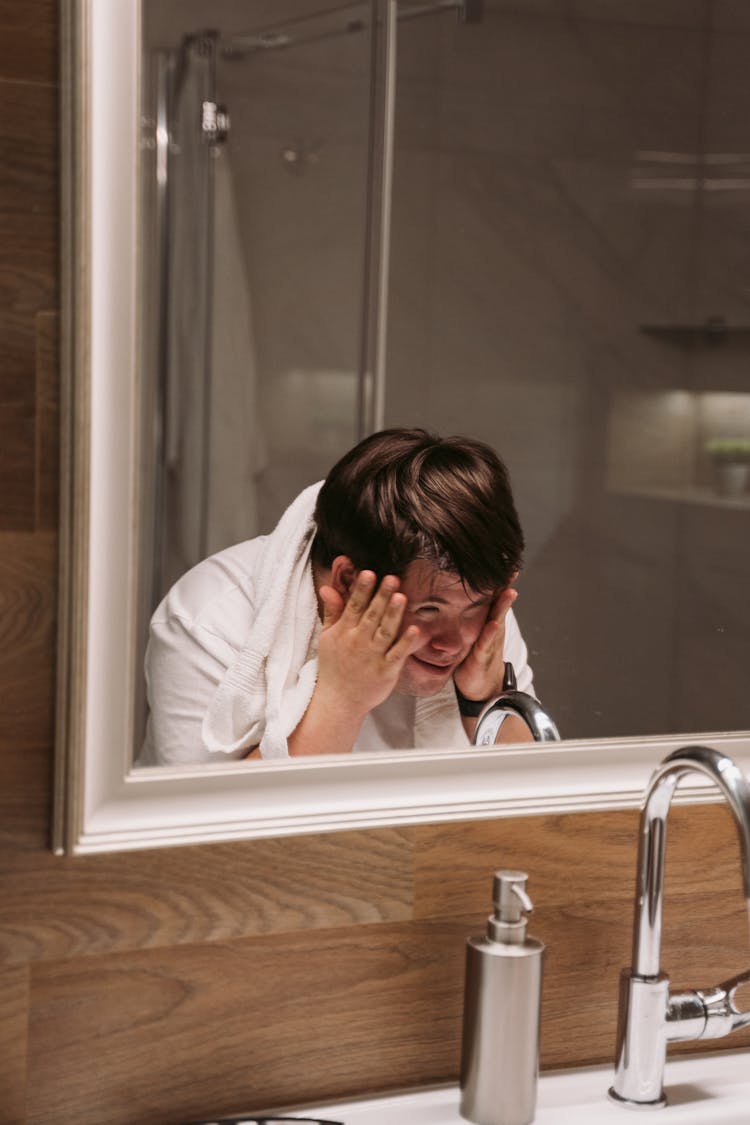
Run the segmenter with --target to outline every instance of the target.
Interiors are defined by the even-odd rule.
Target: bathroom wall
[[[517,611],[531,651],[537,689],[567,737],[595,737],[745,725],[744,659],[748,624],[742,568],[750,495],[723,507],[712,487],[700,424],[687,428],[672,406],[680,395],[691,415],[706,417],[703,400],[711,399],[713,433],[747,432],[748,291],[746,277],[749,182],[746,128],[748,7],[730,0],[640,4],[627,0],[487,0],[481,24],[458,24],[452,13],[400,23],[386,421],[419,421],[441,432],[470,432],[494,444],[509,465],[528,543]],[[705,339],[699,328],[710,317],[722,318],[737,331]],[[695,334],[643,330],[673,325],[698,326]],[[658,491],[666,468],[679,487]],[[716,417],[719,402],[728,403],[724,423]],[[641,409],[622,417],[634,397]]]
[[[4,716],[0,732],[0,1125],[163,1125],[212,1115],[456,1079],[458,1067],[464,935],[483,925],[492,870],[499,865],[527,867],[538,906],[532,930],[548,943],[542,1057],[544,1068],[611,1059],[618,971],[628,960],[637,817],[629,811],[400,828],[81,858],[54,858],[48,844],[53,725],[56,580],[58,372],[58,143],[57,6],[54,0],[2,1],[0,7],[0,687]],[[707,984],[747,964],[747,927],[732,825],[721,806],[676,809],[671,831],[664,959],[677,984]],[[750,1045],[750,1029],[734,1041]]]

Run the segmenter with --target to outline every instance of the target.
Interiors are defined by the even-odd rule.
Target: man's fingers
[[[488,618],[474,646],[475,652],[479,657],[486,659],[494,656],[499,636],[503,633],[506,615],[518,596],[518,592],[508,586],[499,593],[491,607]]]
[[[398,592],[399,580],[396,576],[388,575],[380,582],[377,591],[373,592],[377,578],[373,571],[361,571],[353,582],[345,607],[341,597],[328,587],[323,587],[320,591],[324,607],[324,626],[335,623],[340,617],[346,627],[355,629],[366,643],[374,643],[377,651],[386,652],[397,639],[407,604],[406,596]],[[341,610],[333,601],[331,594],[341,602]],[[328,594],[323,595],[324,588]]]
[[[376,580],[374,573],[369,571],[363,571],[355,582],[347,604],[347,616],[353,625],[362,625],[370,636],[374,637],[382,622],[385,614],[390,611],[392,615],[391,601],[399,585],[399,579],[391,575],[385,576],[373,595],[373,590]],[[405,600],[399,613],[399,617],[403,612]],[[360,583],[360,578],[365,581]]]
[[[491,608],[489,616],[489,620],[498,622],[502,622],[508,611],[518,597],[518,592],[509,587],[500,592]]]
[[[498,637],[503,628],[503,622],[495,619],[491,617],[485,624],[480,635],[474,645],[474,650],[476,655],[481,658],[487,658],[493,655]]]
[[[385,652],[394,642],[398,636],[403,617],[407,604],[407,599],[405,595],[387,589],[385,593],[387,599],[380,613],[375,598],[372,607],[378,615],[373,614],[373,620],[377,621],[373,634],[373,639],[380,644],[381,649]]]
[[[371,602],[376,579],[374,572],[367,570],[363,570],[357,575],[352,584],[344,611],[346,616],[355,623],[360,619],[367,609]]]
[[[423,639],[421,631],[417,625],[410,625],[404,632],[402,636],[397,640],[385,654],[385,659],[390,663],[403,664],[408,657],[422,645]]]
[[[364,616],[363,621],[373,636],[386,624],[386,615],[391,625],[395,615],[400,620],[406,605],[406,598],[402,595],[395,596],[399,586],[399,578],[387,574],[383,579]]]

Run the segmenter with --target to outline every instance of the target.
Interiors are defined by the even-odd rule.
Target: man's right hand
[[[332,586],[321,586],[319,593],[323,606],[323,624],[318,647],[318,683],[316,691],[330,703],[361,719],[390,695],[396,685],[406,660],[423,643],[419,627],[413,624],[399,634],[408,599],[399,590],[399,578],[388,575],[377,585],[376,574],[364,569],[354,579],[346,601]]]

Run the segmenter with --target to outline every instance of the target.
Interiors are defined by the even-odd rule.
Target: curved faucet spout
[[[650,1109],[664,1105],[663,1078],[667,1042],[720,1037],[750,1022],[750,1017],[736,1008],[733,993],[748,978],[744,973],[713,989],[670,994],[668,977],[660,970],[660,954],[667,817],[677,784],[690,771],[705,774],[719,787],[733,813],[739,836],[744,894],[750,906],[750,785],[731,757],[706,746],[689,746],[669,754],[651,776],[641,813],[632,967],[622,974],[615,1080],[609,1095],[616,1103]]]
[[[527,693],[518,690],[515,673],[512,663],[505,661],[505,674],[502,693],[483,713],[476,727],[473,739],[473,745],[486,746],[494,744],[500,726],[506,713],[517,714],[527,725],[535,741],[560,741],[560,734],[554,722],[541,705],[537,699]]]
[[[638,880],[633,948],[632,972],[638,977],[658,977],[660,970],[660,946],[667,816],[677,784],[687,774],[694,771],[705,774],[720,788],[734,815],[740,845],[745,899],[750,903],[750,785],[732,759],[720,752],[706,746],[689,746],[669,754],[653,774],[646,793],[641,819],[638,865]]]

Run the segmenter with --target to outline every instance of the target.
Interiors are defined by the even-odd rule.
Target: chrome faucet
[[[482,714],[477,724],[472,741],[472,745],[481,746],[493,745],[503,718],[509,712],[519,715],[524,721],[533,735],[535,741],[560,741],[560,735],[555,724],[536,699],[527,693],[517,690],[516,676],[511,662],[505,662],[505,670],[502,693]]]
[[[750,979],[750,970],[713,988],[669,994],[669,978],[660,971],[660,954],[667,817],[677,783],[689,772],[705,773],[720,788],[734,815],[739,836],[745,897],[750,907],[750,785],[731,757],[708,747],[694,746],[680,749],[667,756],[650,778],[641,814],[632,967],[622,972],[614,1084],[608,1093],[612,1101],[635,1108],[657,1108],[667,1103],[662,1086],[667,1042],[719,1038],[750,1023],[750,1012],[739,1012],[734,1001],[737,988]]]

